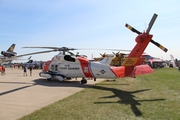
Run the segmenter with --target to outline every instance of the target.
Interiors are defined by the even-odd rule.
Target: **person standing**
[[[32,65],[30,65],[29,68],[30,72],[30,76],[32,76]]]
[[[2,66],[0,64],[0,70],[2,76]]]
[[[5,66],[3,64],[2,67],[1,75],[6,75],[5,72]]]
[[[24,70],[23,76],[27,76],[27,70],[25,64],[23,67],[23,72]]]

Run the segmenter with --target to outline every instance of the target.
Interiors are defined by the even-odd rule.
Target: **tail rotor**
[[[154,14],[152,18],[146,31],[146,32],[148,35],[157,17],[157,14]],[[165,52],[166,52],[169,50],[157,42],[155,42],[152,38],[150,42],[152,43],[161,49]],[[125,24],[125,28],[126,27],[133,32],[134,32],[138,34],[143,34],[128,24]]]

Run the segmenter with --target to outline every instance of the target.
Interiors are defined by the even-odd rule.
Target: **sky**
[[[180,34],[179,30],[180,24],[180,0],[106,0],[91,0],[87,1],[83,0],[21,0],[0,0],[0,51],[7,50],[10,45],[14,43],[16,44],[15,51],[18,55],[46,50],[49,49],[37,49],[23,48],[21,47],[32,46],[66,47],[73,48],[92,48],[92,50],[88,50],[70,51],[76,54],[78,52],[83,55],[87,55],[90,60],[93,57],[100,57],[100,54],[107,53],[111,54],[119,51],[97,50],[93,49],[109,49],[132,50],[136,43],[135,40],[137,34],[132,32],[125,27],[126,22],[141,32],[145,31],[148,27],[148,25],[154,13],[159,14],[150,32],[153,36],[153,40],[161,44],[168,49],[167,54],[150,42],[145,51],[149,55],[166,60],[170,60],[171,53],[175,58],[180,59],[180,43],[179,38]],[[59,52],[52,52],[43,54],[33,55],[31,59],[38,60],[49,60]],[[123,50],[119,52],[126,53]],[[29,57],[29,56],[23,58],[25,59]]]

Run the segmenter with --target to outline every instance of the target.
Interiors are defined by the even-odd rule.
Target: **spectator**
[[[29,67],[30,72],[30,76],[32,76],[32,70],[33,68],[31,64]]]
[[[2,66],[1,76],[2,75],[6,75],[5,72],[5,66]]]
[[[27,71],[26,66],[23,66],[23,72],[24,70],[23,76],[27,76]]]
[[[20,64],[18,64],[18,70],[20,68]]]

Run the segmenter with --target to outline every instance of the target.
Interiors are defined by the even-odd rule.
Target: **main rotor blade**
[[[128,50],[118,49],[102,49],[90,48],[85,48],[80,50],[103,50],[116,51],[123,51],[130,52],[132,50]]]
[[[47,51],[44,51],[31,53],[20,55],[14,57],[20,57],[32,55],[39,54],[52,52],[56,52],[56,50],[51,50]]]
[[[137,33],[138,34],[143,34],[128,24],[126,22],[125,27],[126,27],[133,32]]]
[[[42,47],[38,46],[40,47],[36,46],[29,46],[27,47],[21,47],[24,48],[38,48],[51,49],[59,49],[59,47]]]
[[[161,49],[165,52],[167,52],[169,50],[157,42],[155,42],[152,38],[150,42],[152,43]],[[126,27],[133,32],[137,33],[138,34],[143,34],[128,24],[125,24]]]
[[[79,50],[74,48],[60,47],[45,47],[33,46],[29,46],[27,47],[21,47],[24,48],[40,48],[47,49],[51,49],[59,51],[64,51],[75,50]]]
[[[52,49],[58,51],[63,51],[76,50],[105,50],[118,51],[125,51],[129,52],[132,50],[127,50],[113,49],[103,49],[89,48],[74,48],[60,47],[37,47],[33,46],[35,47],[21,47],[24,48],[39,48],[48,49]]]

